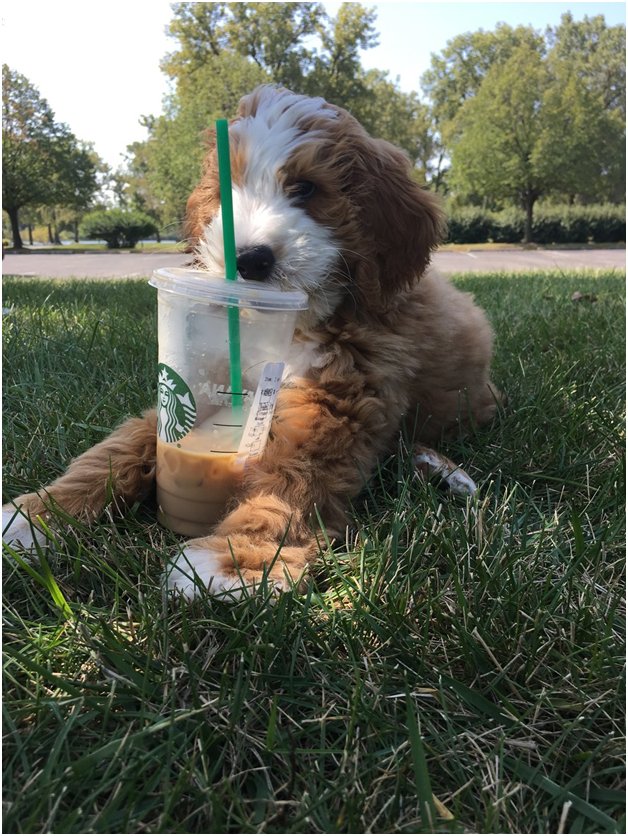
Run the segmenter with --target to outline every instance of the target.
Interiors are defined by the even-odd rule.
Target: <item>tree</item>
[[[283,3],[200,3],[180,2],[172,5],[173,19],[169,26],[169,34],[178,41],[178,50],[168,55],[161,66],[166,74],[177,81],[178,92],[187,95],[186,86],[197,83],[196,72],[214,58],[226,52],[239,55],[256,65],[263,74],[277,83],[297,89],[310,70],[315,51],[302,45],[304,40],[317,34],[318,28],[326,17],[322,4],[307,2]]]
[[[447,181],[459,199],[474,202],[514,202],[526,208],[528,236],[535,202],[542,196],[571,201],[623,200],[625,192],[625,27],[607,27],[602,16],[577,22],[567,13],[555,29],[548,28],[544,36],[527,27],[498,26],[494,32],[469,33],[454,38],[440,55],[433,56],[431,69],[422,78],[423,90],[429,95],[442,149],[452,159]]]
[[[164,202],[157,197],[151,188],[149,180],[150,168],[150,161],[147,154],[148,144],[144,142],[137,142],[127,147],[128,154],[127,159],[128,170],[120,169],[113,174],[110,179],[110,188],[114,195],[116,205],[123,209],[131,209],[147,215],[154,220],[157,230],[156,234],[158,243],[161,239],[161,235],[166,225],[163,213]]]
[[[592,18],[585,17],[582,21],[575,22],[570,12],[562,15],[560,25],[554,30],[548,28],[547,39],[551,50],[548,57],[551,65],[555,62],[570,66],[575,73],[579,83],[585,87],[588,93],[599,98],[604,108],[609,111],[618,111],[625,123],[626,109],[626,31],[623,25],[608,27],[603,16],[599,15]]]
[[[186,84],[166,102],[165,112],[157,117],[146,117],[144,122],[149,132],[149,139],[142,143],[136,143],[128,148],[127,175],[129,196],[135,195],[137,208],[144,210],[152,207],[162,228],[178,228],[183,218],[187,198],[199,180],[207,136],[216,119],[235,112],[240,98],[259,84],[271,80],[260,68],[241,56],[226,51],[216,55],[210,55],[195,69],[195,84]]]
[[[375,15],[374,10],[369,10],[357,3],[342,3],[334,20],[325,15],[321,20],[318,29],[322,49],[313,58],[311,71],[295,91],[311,95],[319,95],[327,100],[354,112],[360,111],[368,99],[368,83],[360,60],[359,51],[368,49],[377,45],[377,34],[374,29]]]
[[[289,88],[301,89],[313,62],[315,53],[314,48],[303,45],[305,40],[319,34],[326,17],[322,4],[309,2],[286,2],[254,3],[239,2],[227,4],[230,14],[224,25],[230,48],[238,54],[249,58],[275,82]]]
[[[624,123],[617,120],[600,105],[600,100],[582,85],[571,65],[567,64],[560,68],[560,72],[551,79],[542,101],[543,116],[534,149],[532,161],[541,181],[547,184],[548,190],[571,203],[582,201],[612,200],[625,182],[625,134]]]
[[[128,174],[129,191],[148,205],[159,206],[162,223],[177,224],[182,218],[187,197],[198,180],[203,154],[203,136],[217,118],[235,112],[240,97],[262,83],[275,82],[307,95],[319,95],[350,110],[371,133],[402,145],[414,160],[424,159],[430,121],[416,94],[405,95],[380,71],[365,72],[360,63],[360,50],[376,45],[375,14],[357,3],[343,3],[335,19],[329,19],[320,3],[176,3],[169,32],[178,42],[178,49],[168,54],[161,66],[174,84],[162,115],[145,119],[150,135],[146,142],[129,147]]]
[[[571,177],[565,177],[564,189],[571,202],[577,198],[590,201],[604,199],[619,202],[625,201],[626,95],[626,46],[624,26],[608,27],[602,15],[576,22],[569,12],[562,16],[560,26],[546,33],[549,46],[548,66],[555,83],[554,104],[557,126],[545,139],[548,145],[559,142],[561,133],[567,141],[563,154],[565,164],[569,158]]]
[[[457,116],[457,138],[453,144],[451,186],[467,195],[480,195],[495,200],[513,200],[526,211],[525,240],[530,242],[534,203],[549,188],[536,164],[539,155],[535,151],[543,126],[543,98],[549,82],[549,76],[539,51],[529,46],[520,46],[504,65],[493,67],[486,75],[477,94],[466,102]]]
[[[454,121],[461,107],[478,93],[486,76],[493,67],[505,64],[519,47],[526,45],[543,53],[544,43],[542,36],[530,27],[520,26],[513,28],[506,24],[499,24],[493,32],[480,31],[461,34],[451,39],[441,53],[432,55],[430,69],[423,74],[421,81],[422,89],[429,101],[434,119],[444,140],[448,141],[455,128]]]
[[[59,243],[59,224],[71,229],[77,242],[79,221],[86,209],[91,205],[95,195],[101,186],[101,180],[105,180],[109,173],[109,168],[100,158],[95,151],[92,144],[79,142],[70,134],[61,138],[56,147],[56,161],[50,195],[50,200],[46,205],[51,208],[53,225],[55,232],[54,243]]]
[[[3,101],[2,198],[3,206],[10,219],[14,246],[21,249],[22,243],[19,225],[19,210],[26,206],[68,206],[76,209],[86,207],[99,186],[97,175],[102,165],[90,147],[80,143],[65,124],[55,122],[53,111],[26,77],[3,65]]]
[[[46,102],[24,76],[9,69],[8,65],[3,65],[3,92],[2,205],[10,220],[14,247],[22,248],[22,243],[19,226],[19,209],[26,205],[45,202],[50,169],[51,146],[57,131],[53,113]]]
[[[437,170],[434,166],[434,139],[431,119],[428,108],[420,100],[416,93],[405,94],[389,79],[387,74],[379,70],[370,70],[363,75],[364,94],[357,107],[352,108],[354,114],[371,135],[389,140],[405,150],[417,170],[417,178],[423,182],[428,179],[434,181],[438,176]]]

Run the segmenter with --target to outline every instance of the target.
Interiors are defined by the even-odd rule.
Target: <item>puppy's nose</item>
[[[263,281],[269,277],[275,264],[275,257],[271,248],[265,245],[261,245],[245,249],[239,251],[237,255],[237,269],[243,279]]]

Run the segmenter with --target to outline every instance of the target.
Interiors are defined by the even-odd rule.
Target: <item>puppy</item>
[[[230,128],[234,210],[239,273],[243,279],[307,292],[310,307],[300,317],[264,456],[247,469],[239,496],[212,534],[186,543],[168,573],[168,586],[191,597],[203,588],[211,594],[237,594],[265,578],[280,591],[298,582],[317,553],[315,522],[321,518],[331,536],[344,531],[347,508],[384,454],[393,449],[404,419],[416,431],[418,471],[438,471],[452,489],[471,492],[476,488],[463,471],[424,446],[491,420],[500,398],[489,378],[493,336],[485,315],[470,298],[427,269],[432,251],[443,240],[444,218],[437,199],[412,180],[409,161],[401,151],[385,141],[372,139],[348,112],[324,101],[265,85],[242,99]],[[37,520],[47,520],[55,507],[84,520],[95,520],[111,497],[118,508],[150,495],[155,479],[156,413],[152,410],[127,421],[112,435],[73,461],[66,473],[49,486],[15,499],[5,510],[5,540],[27,546],[44,538]],[[210,146],[200,183],[188,200],[186,228],[195,267],[221,273],[224,267],[216,148]]]

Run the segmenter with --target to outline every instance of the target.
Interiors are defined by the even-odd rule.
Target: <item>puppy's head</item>
[[[347,298],[362,307],[381,308],[396,290],[414,281],[426,268],[433,248],[441,241],[444,220],[435,197],[418,186],[410,177],[410,164],[404,153],[383,140],[373,140],[349,113],[319,99],[296,95],[285,89],[263,86],[242,99],[237,117],[230,125],[235,231],[239,274],[245,279],[267,282],[285,289],[305,290],[310,300],[308,325],[323,321]],[[212,143],[206,159],[202,180],[188,201],[186,231],[198,267],[217,272],[224,270],[221,214],[216,150]]]

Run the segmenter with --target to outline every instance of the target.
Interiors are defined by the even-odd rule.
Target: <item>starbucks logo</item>
[[[163,441],[170,442],[178,441],[188,433],[194,424],[196,417],[196,405],[193,395],[185,381],[170,367],[162,363],[158,367],[158,435]]]

